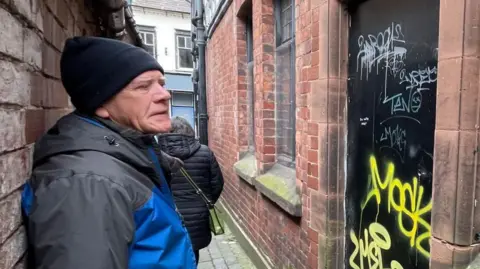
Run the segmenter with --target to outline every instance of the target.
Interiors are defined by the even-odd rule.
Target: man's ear
[[[102,107],[101,107],[97,109],[96,108],[95,114],[99,117],[106,119],[110,118],[110,114],[106,108]]]

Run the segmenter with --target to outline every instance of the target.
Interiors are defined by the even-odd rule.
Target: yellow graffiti
[[[427,205],[422,206],[424,190],[423,186],[419,185],[418,178],[414,176],[411,183],[407,182],[403,183],[400,179],[394,177],[395,166],[391,163],[388,164],[386,174],[383,181],[379,174],[376,158],[373,156],[370,157],[370,176],[371,188],[368,193],[365,200],[361,205],[362,212],[370,200],[375,199],[377,206],[381,205],[381,191],[387,191],[387,206],[389,214],[393,208],[396,211],[399,229],[403,235],[409,238],[411,247],[415,247],[423,256],[430,257],[429,252],[422,245],[423,241],[427,240],[427,244],[430,237],[431,227],[428,221],[423,218],[423,215],[431,211],[432,207],[432,201],[430,200]],[[404,220],[405,216],[412,221],[411,229],[407,229],[404,224]],[[423,227],[423,233],[420,233],[420,227]],[[393,194],[398,193],[398,195]]]
[[[365,261],[366,259],[369,269],[383,269],[383,262],[382,251],[390,250],[391,244],[391,239],[389,234],[385,227],[378,223],[374,222],[369,225],[368,230],[364,228],[364,238],[362,239],[357,237],[353,230],[350,231],[350,241],[354,244],[355,248],[349,259],[350,266],[354,269],[363,269]],[[392,260],[390,263],[390,269],[403,269],[403,267],[397,260]],[[359,263],[354,260],[358,257]]]

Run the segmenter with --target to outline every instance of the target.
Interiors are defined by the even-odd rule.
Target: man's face
[[[129,127],[142,132],[151,134],[164,133],[169,131],[171,127],[171,123],[169,113],[169,101],[171,97],[169,93],[164,87],[165,83],[165,79],[163,75],[160,71],[147,71],[138,76],[120,92],[111,99],[95,112],[97,115],[103,118],[108,118],[124,126]]]

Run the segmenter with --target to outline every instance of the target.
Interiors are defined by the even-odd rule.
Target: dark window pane
[[[291,35],[291,30],[289,25],[283,27],[282,36],[282,42],[287,40],[290,39]]]
[[[249,18],[246,23],[246,34],[247,52],[247,61],[249,62],[253,61],[253,33],[252,22],[251,18]]]
[[[275,88],[275,115],[276,123],[277,151],[280,156],[287,156],[292,162],[295,158],[295,96],[294,92],[295,68],[291,57],[294,57],[294,52],[292,49],[293,40],[291,40],[282,45],[277,48],[276,52],[275,69],[276,67]]]
[[[186,93],[172,92],[172,105],[175,106],[184,106],[193,107],[193,94],[191,93]]]
[[[193,61],[191,53],[189,49],[179,49],[179,67],[182,68],[193,68]]]
[[[286,0],[281,0],[280,6],[276,8],[279,8],[279,12],[276,19],[277,21],[276,25],[277,29],[277,39],[278,41],[277,46],[282,44],[294,37],[294,26],[293,22],[294,18],[294,7],[291,0],[290,1]]]
[[[253,73],[254,67],[254,63],[253,61],[248,63],[247,68],[247,97],[248,115],[247,119],[248,123],[248,141],[249,151],[254,152],[255,146],[255,134],[254,111],[254,71]]]
[[[154,50],[154,46],[152,45],[145,45],[146,49],[148,53],[155,57]]]
[[[151,33],[146,33],[146,43],[150,45],[154,44],[153,37],[154,35]]]
[[[186,37],[185,36],[186,42],[186,48],[192,49],[190,48],[192,48],[191,39],[192,38]]]
[[[178,47],[180,48],[184,48],[185,46],[185,40],[183,36],[178,36]]]
[[[292,11],[290,7],[286,9],[282,12],[282,25],[284,25],[284,26],[288,24],[292,21]]]
[[[292,0],[281,0],[281,9],[283,10],[287,8],[292,5]]]

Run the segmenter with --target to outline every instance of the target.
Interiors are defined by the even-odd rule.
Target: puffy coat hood
[[[169,155],[176,157],[182,160],[187,159],[192,156],[200,149],[201,145],[198,140],[191,136],[180,134],[163,134],[157,136],[158,143],[163,151]]]

